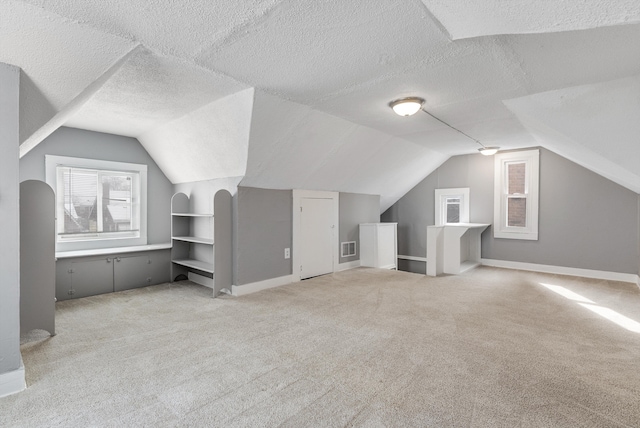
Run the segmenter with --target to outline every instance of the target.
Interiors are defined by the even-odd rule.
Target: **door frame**
[[[332,272],[337,272],[339,261],[339,192],[306,190],[300,189],[293,189],[292,238],[292,281],[296,282],[300,281],[301,259],[299,252],[296,250],[301,248],[301,214],[302,199],[310,198],[313,199],[331,199],[333,203],[332,218],[334,226],[333,229],[333,268]]]

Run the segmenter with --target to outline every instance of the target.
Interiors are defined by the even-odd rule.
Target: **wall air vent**
[[[341,257],[346,257],[355,256],[356,254],[356,243],[355,241],[351,241],[349,242],[342,242],[341,245]]]

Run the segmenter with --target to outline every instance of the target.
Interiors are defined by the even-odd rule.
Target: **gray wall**
[[[18,169],[19,127],[19,99],[20,69],[0,62],[0,227],[2,242],[0,249],[0,375],[20,369],[20,330],[19,317],[20,295],[19,209],[19,173]]]
[[[482,234],[482,258],[637,274],[638,270],[639,207],[637,194],[546,149],[540,149],[540,164],[539,241],[493,239],[491,227]],[[493,223],[493,158],[480,155],[466,155],[451,158],[408,193],[382,215],[382,221],[398,221],[399,254],[426,257],[426,226],[434,223],[434,192],[435,188],[470,187],[470,222]]]
[[[356,255],[349,257],[340,257],[339,262],[342,263],[354,261],[360,259],[359,227],[359,223],[375,223],[380,221],[380,197],[377,195],[370,195],[350,193],[339,193],[339,242],[356,241]],[[340,255],[340,247],[338,250]]]
[[[292,248],[292,209],[293,197],[292,190],[282,190],[264,189],[240,186],[235,200],[234,223],[234,239],[235,243],[234,256],[235,263],[234,272],[235,285],[240,285],[275,278],[292,274],[292,259],[284,259],[284,248]],[[339,193],[339,233],[340,241],[359,241],[358,232],[358,224],[366,222],[379,222],[379,196],[348,193]],[[359,260],[359,249],[356,257],[340,258],[340,263]]]
[[[292,259],[284,259],[284,248],[292,248],[292,190],[277,190],[246,187],[238,187],[236,221],[237,225],[235,258],[236,262],[235,285],[241,285],[292,274]]]
[[[147,178],[147,235],[149,244],[170,242],[170,203],[173,192],[172,185],[140,143],[134,138],[64,127],[61,127],[23,157],[20,161],[20,181],[31,179],[45,181],[45,155],[69,156],[74,157],[143,164],[148,165]]]

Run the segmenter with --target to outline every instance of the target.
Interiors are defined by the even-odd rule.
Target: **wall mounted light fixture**
[[[427,111],[422,107],[425,101],[423,98],[415,97],[407,97],[390,102],[389,105],[395,113],[401,116],[412,116],[421,110],[433,118],[450,128],[470,139],[482,147],[477,150],[482,154],[487,156],[494,155],[499,149],[499,147],[486,147],[476,139],[463,132],[440,119]]]

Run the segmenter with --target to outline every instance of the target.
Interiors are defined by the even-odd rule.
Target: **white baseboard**
[[[21,359],[19,368],[10,372],[0,374],[0,398],[20,392],[26,389],[25,372],[24,366]]]
[[[548,265],[508,261],[489,259],[481,259],[481,264],[485,266],[532,271],[536,272],[557,274],[615,281],[628,282],[640,285],[640,280],[638,275],[633,274],[604,271],[576,268]]]
[[[408,256],[404,255],[398,255],[397,257],[398,259],[414,261],[423,262],[427,263],[427,258],[425,257]]]
[[[360,267],[360,260],[354,260],[356,261],[347,262],[339,264],[337,269],[336,272],[338,272],[356,268]]]
[[[238,286],[236,285],[232,285],[232,296],[240,296],[249,294],[268,289],[288,284],[293,282],[293,276],[291,275],[284,276],[256,282]]]

